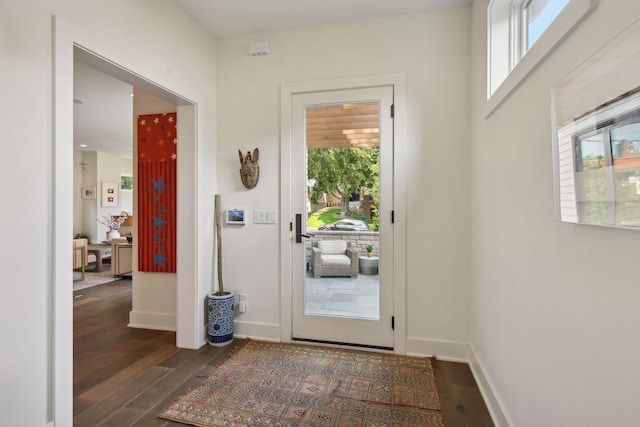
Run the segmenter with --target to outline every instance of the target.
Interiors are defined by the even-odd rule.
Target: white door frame
[[[291,342],[293,327],[293,282],[292,243],[295,238],[295,232],[290,229],[290,224],[294,222],[292,192],[292,95],[301,93],[350,89],[377,86],[393,86],[394,92],[395,117],[393,135],[394,141],[393,178],[394,210],[395,216],[394,231],[395,235],[393,251],[394,255],[393,275],[394,289],[394,313],[395,319],[394,350],[395,354],[406,354],[406,348],[406,178],[403,172],[406,161],[406,119],[405,115],[406,93],[406,76],[401,73],[377,75],[283,84],[281,88],[281,144],[280,148],[281,162],[281,233],[280,237],[281,245],[280,269],[281,273],[281,342]]]
[[[393,102],[393,86],[386,85],[346,90],[313,92],[293,95],[292,108],[293,129],[292,168],[293,213],[308,217],[306,174],[307,153],[305,128],[307,108],[320,108],[342,104],[376,104],[379,110],[378,124],[379,132],[379,197],[377,209],[379,214],[379,248],[380,258],[377,299],[379,303],[377,318],[362,319],[357,317],[307,314],[306,309],[308,277],[306,266],[306,248],[308,241],[293,246],[293,340],[314,340],[348,343],[387,350],[394,349],[394,334],[392,317],[394,313],[393,300],[393,256],[394,228],[391,222],[391,212],[393,208],[393,118],[391,114]],[[331,281],[326,278],[320,281]]]
[[[134,76],[143,88],[158,88],[183,100],[177,111],[180,116],[178,132],[181,139],[180,154],[178,158],[178,228],[180,235],[177,249],[176,322],[177,346],[196,349],[205,344],[203,296],[210,292],[210,278],[199,273],[199,256],[205,260],[208,256],[198,240],[199,207],[197,182],[199,174],[198,169],[197,104],[203,100],[197,92],[155,70],[105,41],[79,29],[58,17],[52,16],[53,29],[52,128],[52,178],[50,203],[52,212],[51,229],[51,281],[48,295],[51,321],[49,355],[49,412],[56,426],[73,425],[73,322],[71,254],[72,227],[73,157],[73,77],[74,47],[78,46],[113,65],[129,75]],[[212,200],[204,204],[212,213]]]

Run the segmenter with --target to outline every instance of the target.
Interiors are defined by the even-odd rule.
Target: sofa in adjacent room
[[[111,242],[111,267],[114,276],[120,277],[123,275],[132,273],[133,262],[132,257],[132,247],[126,237],[114,237]]]

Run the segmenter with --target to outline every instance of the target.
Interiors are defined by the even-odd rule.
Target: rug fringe
[[[438,387],[438,383],[436,375],[437,369],[438,371],[438,366],[436,362],[438,361],[436,353],[431,356],[427,358],[431,367],[431,368],[433,375],[433,379],[435,386],[435,391],[437,399],[441,409],[441,400],[440,391]],[[445,418],[444,413],[442,413],[443,420],[445,421],[445,426],[447,421]]]
[[[435,373],[437,367],[436,363],[437,359],[437,355],[435,354],[427,358],[431,365],[432,371]]]

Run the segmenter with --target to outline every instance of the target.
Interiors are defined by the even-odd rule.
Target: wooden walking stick
[[[216,193],[215,198],[215,222],[216,226],[217,246],[217,263],[218,283],[219,283],[217,295],[221,296],[224,295],[224,291],[222,273],[222,241],[221,226],[220,199],[220,195]]]

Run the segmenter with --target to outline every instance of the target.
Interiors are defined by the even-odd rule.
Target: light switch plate
[[[254,210],[254,224],[277,224],[277,211],[273,210]]]

